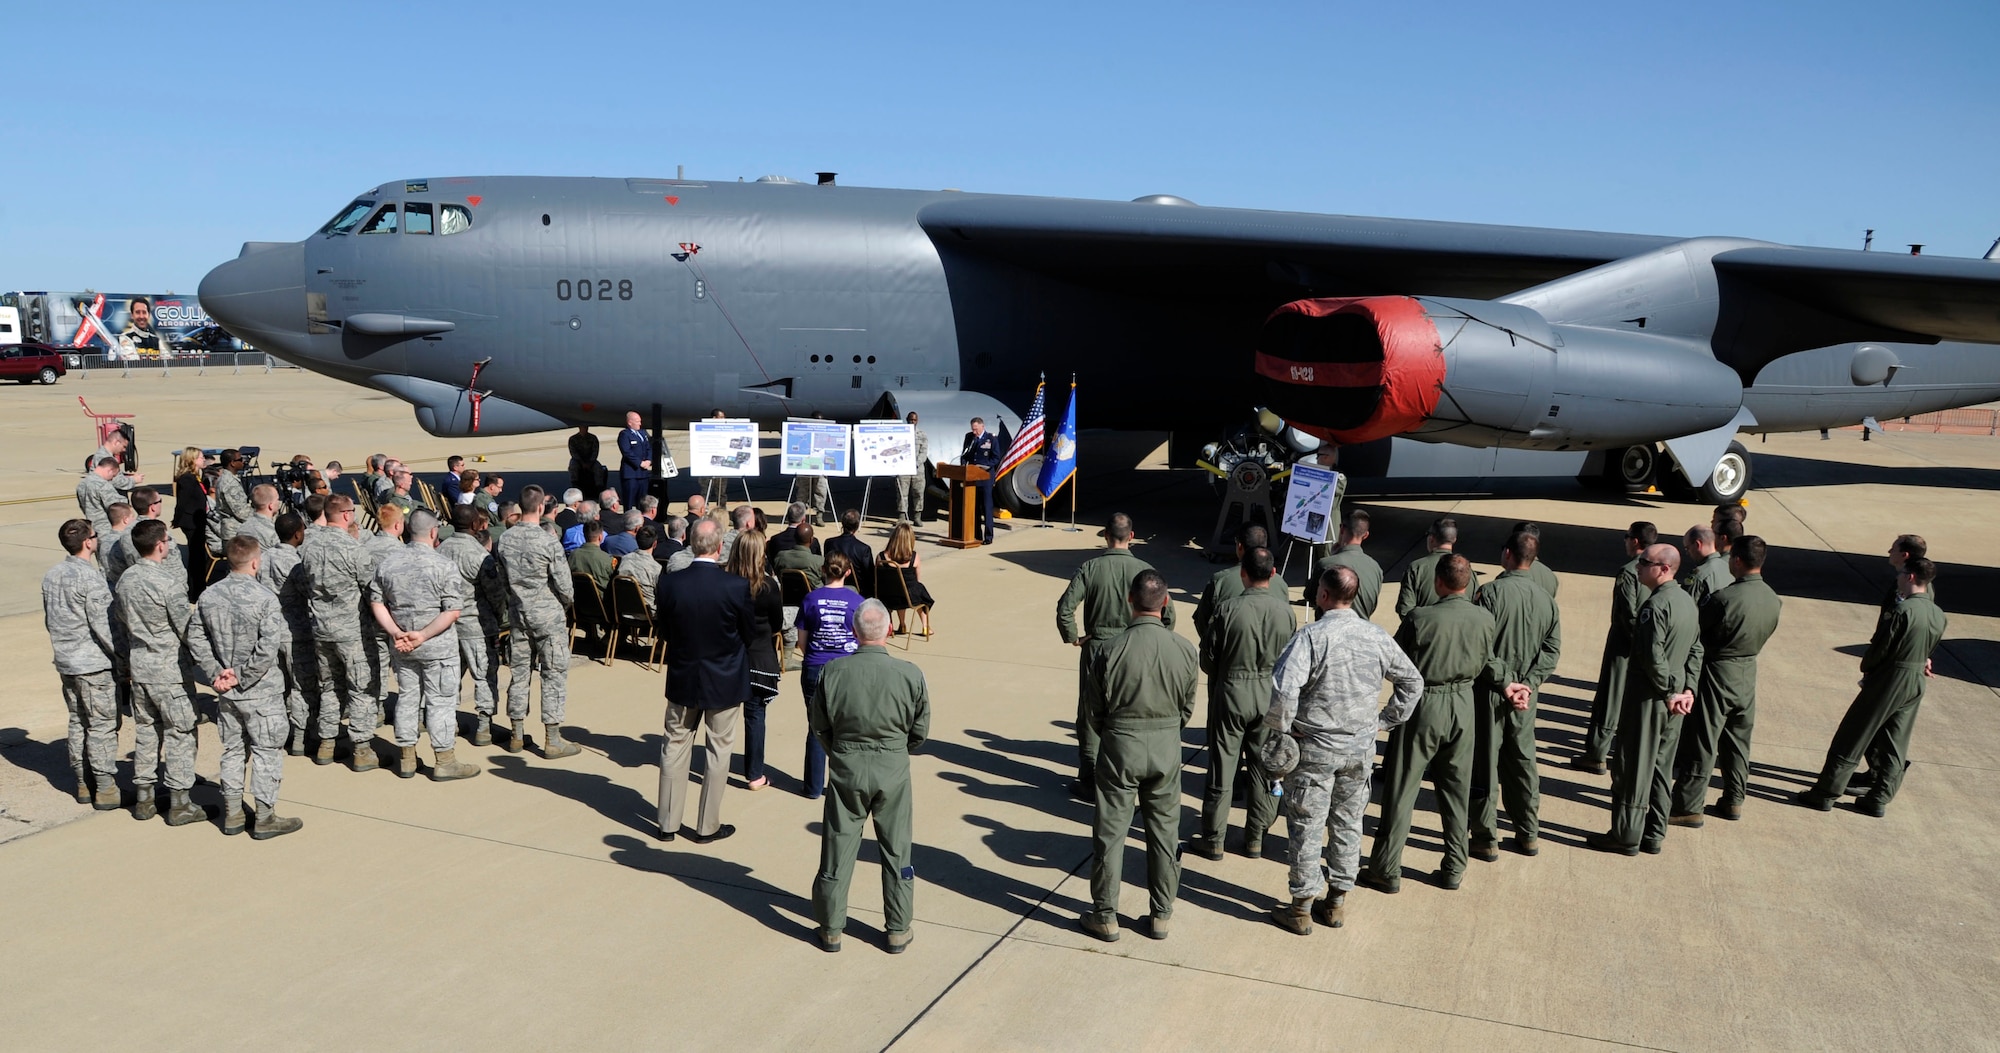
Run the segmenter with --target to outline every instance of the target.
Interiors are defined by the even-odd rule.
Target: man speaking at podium
[[[962,445],[961,463],[968,466],[977,466],[990,474],[996,472],[1001,461],[1003,452],[996,436],[987,432],[983,418],[973,417]],[[984,544],[993,544],[994,538],[993,480],[989,479],[976,483],[981,503],[982,524],[979,529],[980,541]]]

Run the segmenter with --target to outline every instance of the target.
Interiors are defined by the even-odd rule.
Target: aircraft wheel
[[[1023,461],[995,484],[995,511],[1004,509],[1013,515],[1036,512],[1044,504],[1037,485],[1043,461],[1042,455],[1036,454]]]
[[[1732,503],[1740,499],[1749,488],[1752,477],[1750,459],[1746,448],[1740,442],[1732,441],[1724,455],[1715,467],[1706,483],[1694,490],[1694,494],[1702,503],[1711,504]]]
[[[1642,492],[1654,484],[1658,473],[1659,457],[1656,449],[1651,443],[1631,446],[1612,452],[1612,458],[1606,467],[1607,478],[1628,493]]]

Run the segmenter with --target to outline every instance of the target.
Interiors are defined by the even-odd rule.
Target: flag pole
[[[1070,525],[1065,532],[1079,532],[1076,523],[1077,497],[1077,487],[1076,478],[1079,472],[1080,461],[1073,461],[1071,474],[1067,481],[1071,491],[1071,516]],[[1073,373],[1072,378],[1072,407],[1075,400],[1074,395],[1076,384],[1076,379]],[[1071,427],[1070,422],[1066,421],[1064,426]]]

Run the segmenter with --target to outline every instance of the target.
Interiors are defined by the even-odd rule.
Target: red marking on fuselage
[[[673,195],[668,195],[663,199],[671,206],[677,206],[680,197]]]
[[[470,195],[465,199],[470,207],[478,207],[484,199],[479,195]]]

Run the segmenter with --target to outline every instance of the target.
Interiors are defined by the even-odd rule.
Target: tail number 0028
[[[615,300],[628,301],[633,299],[633,282],[629,279],[614,280],[610,279],[580,279],[573,282],[567,278],[556,282],[556,294],[559,301],[568,301],[572,299],[586,301],[597,300],[606,301]]]
[[[1315,379],[1315,368],[1310,365],[1291,365],[1290,370],[1290,377],[1293,382],[1304,383],[1313,383]]]

